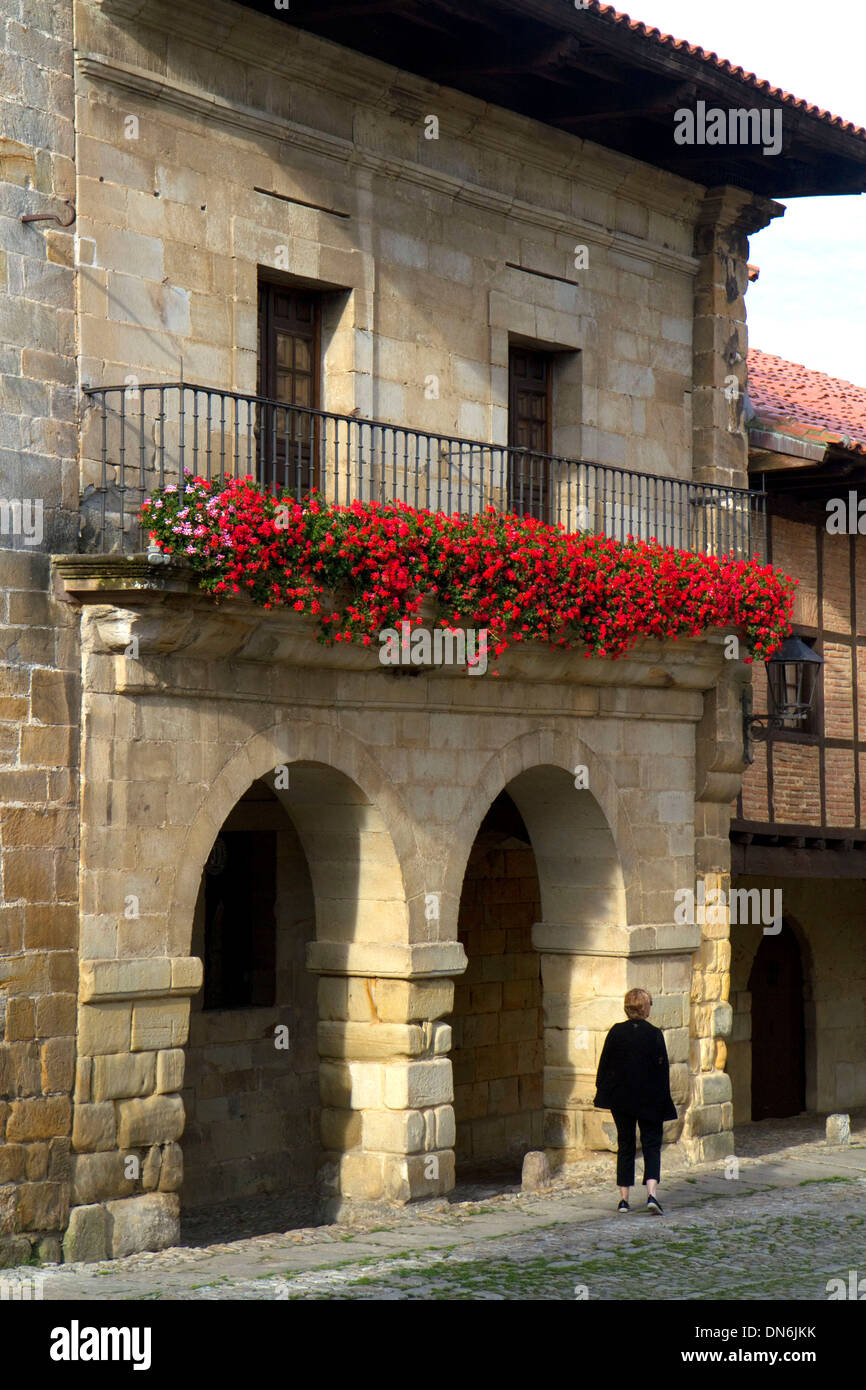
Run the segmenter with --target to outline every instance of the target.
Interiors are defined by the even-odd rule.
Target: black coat
[[[651,1119],[671,1120],[678,1118],[670,1093],[669,1063],[663,1033],[647,1020],[629,1019],[613,1025],[606,1037],[597,1073],[595,1107],[602,1108]]]

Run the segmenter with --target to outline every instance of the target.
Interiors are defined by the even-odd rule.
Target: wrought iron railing
[[[315,488],[326,500],[344,504],[354,500],[403,501],[417,508],[474,515],[492,505],[497,511],[534,516],[573,531],[604,533],[622,541],[632,536],[695,552],[746,556],[764,553],[764,494],[654,475],[417,430],[398,425],[283,404],[272,399],[181,383],[90,387],[82,415],[82,545],[85,550],[136,552],[146,545],[137,520],[141,502],[157,488],[182,481],[186,471],[214,480],[251,474],[261,487],[302,498]]]

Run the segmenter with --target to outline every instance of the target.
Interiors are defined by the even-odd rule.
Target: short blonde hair
[[[627,992],[624,1001],[624,1010],[629,1019],[647,1019],[653,1002],[651,994],[647,990],[640,988],[634,988]]]

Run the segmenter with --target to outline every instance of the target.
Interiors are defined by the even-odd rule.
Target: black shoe
[[[625,1214],[630,1212],[630,1207],[628,1201],[621,1199],[616,1210],[618,1214]]]
[[[663,1214],[663,1209],[656,1196],[650,1195],[647,1200],[647,1208],[650,1213],[659,1215]]]

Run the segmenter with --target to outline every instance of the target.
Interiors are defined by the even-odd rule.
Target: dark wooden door
[[[512,347],[509,354],[509,486],[508,510],[514,513],[549,520],[551,507],[549,455],[551,446],[552,359],[550,354]]]
[[[777,936],[764,936],[755,958],[748,986],[751,993],[752,1045],[752,1119],[779,1118],[799,1114],[805,1109],[805,1040],[802,963],[799,946],[791,929],[785,925]]]
[[[263,281],[259,287],[259,337],[258,394],[287,407],[319,408],[320,302],[317,294]],[[258,452],[261,480],[266,486],[289,491],[298,499],[319,486],[318,439],[315,418],[300,411],[267,404],[259,407]]]

